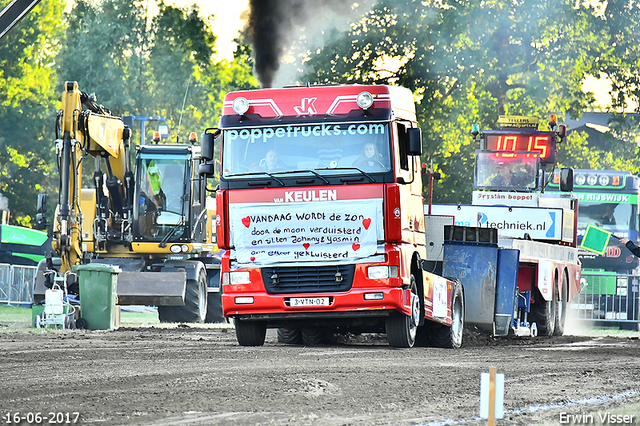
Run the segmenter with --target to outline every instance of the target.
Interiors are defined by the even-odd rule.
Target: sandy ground
[[[86,331],[0,332],[0,414],[0,423],[8,425],[6,413],[43,413],[45,419],[39,424],[48,424],[49,413],[78,414],[78,424],[197,425],[406,425],[488,424],[479,417],[480,374],[494,367],[505,376],[504,417],[497,425],[577,424],[568,420],[598,412],[613,413],[620,407],[640,407],[640,338],[632,337],[565,336],[548,339],[492,339],[467,330],[463,347],[457,350],[429,348],[395,349],[387,346],[383,336],[369,335],[351,338],[334,345],[309,347],[278,344],[275,330],[268,331],[265,347],[238,347],[232,326],[179,326],[124,328],[107,331]],[[631,424],[640,424],[637,414]]]

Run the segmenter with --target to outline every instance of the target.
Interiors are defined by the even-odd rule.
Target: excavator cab
[[[133,241],[180,241],[189,239],[191,200],[191,163],[189,153],[169,155],[165,152],[161,155],[152,153],[138,152],[136,168],[137,172],[133,211]]]

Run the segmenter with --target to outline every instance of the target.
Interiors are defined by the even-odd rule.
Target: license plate
[[[290,298],[290,307],[299,307],[320,306],[329,306],[329,297],[310,297],[308,298]]]

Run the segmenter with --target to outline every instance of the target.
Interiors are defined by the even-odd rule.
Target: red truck
[[[202,141],[203,156],[211,161],[201,167],[201,174],[215,174],[214,147],[220,147],[220,181],[216,196],[218,246],[223,250],[222,263],[223,315],[234,320],[238,344],[249,346],[264,345],[266,328],[277,328],[279,342],[313,344],[333,339],[337,334],[374,332],[386,334],[390,346],[403,347],[426,344],[455,348],[461,346],[464,321],[464,297],[461,282],[433,274],[425,267],[426,252],[420,157],[422,151],[421,132],[417,125],[413,95],[408,89],[392,86],[337,85],[333,86],[295,87],[233,92],[226,95],[218,128],[206,129]]]

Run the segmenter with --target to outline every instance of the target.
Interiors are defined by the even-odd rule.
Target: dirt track
[[[525,340],[496,340],[468,333],[462,349],[415,348],[406,350],[389,348],[381,338],[354,340],[331,346],[307,347],[278,344],[274,330],[269,330],[265,347],[238,347],[233,329],[177,326],[170,328],[123,328],[112,331],[73,331],[0,333],[0,370],[2,377],[0,396],[1,423],[6,424],[5,413],[10,412],[80,412],[80,424],[201,425],[402,425],[487,424],[479,419],[479,375],[494,366],[505,375],[505,417],[498,425],[562,424],[561,413],[579,416],[592,412],[640,402],[640,338],[600,338],[571,336]]]

